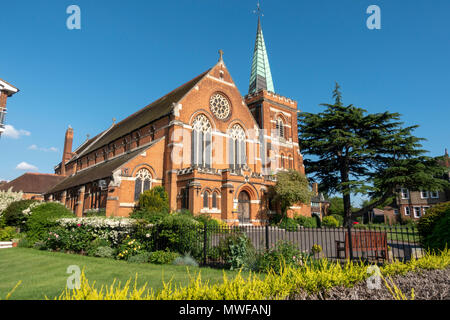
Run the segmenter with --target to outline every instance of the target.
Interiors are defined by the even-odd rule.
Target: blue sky
[[[41,172],[53,172],[53,166],[60,162],[65,130],[70,124],[75,130],[74,148],[85,140],[87,134],[94,135],[110,126],[113,117],[120,120],[206,70],[217,62],[219,48],[225,51],[224,59],[241,93],[247,94],[252,54],[256,32],[255,0],[201,0],[157,1],[53,0],[33,1],[15,0],[2,7],[0,14],[0,29],[5,37],[0,49],[0,77],[22,90],[8,101],[7,124],[14,128],[11,135],[0,138],[0,179],[11,180],[26,171],[23,163],[33,165]],[[314,1],[262,0],[264,34],[276,92],[297,100],[302,111],[317,112],[323,110],[318,104],[332,102],[331,93],[335,80],[341,84],[345,103],[365,108],[370,112],[400,112],[406,125],[420,124],[415,134],[428,140],[423,144],[431,156],[441,155],[448,146],[450,109],[447,95],[450,90],[450,29],[448,25],[449,0],[399,0],[393,1],[369,0],[320,0]],[[81,30],[68,30],[66,8],[74,3],[81,8]],[[381,8],[381,30],[368,30],[366,8],[373,3]]]

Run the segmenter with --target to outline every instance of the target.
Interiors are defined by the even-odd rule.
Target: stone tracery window
[[[213,114],[220,120],[224,120],[228,118],[231,112],[230,104],[227,98],[223,95],[219,93],[215,93],[210,99],[210,108]]]
[[[134,196],[135,201],[138,201],[139,199],[140,194],[144,192],[145,191],[150,189],[152,185],[152,177],[150,173],[147,169],[141,169],[137,172],[136,176],[135,185],[135,198]]]
[[[245,165],[247,161],[246,150],[246,135],[244,130],[239,124],[235,124],[229,131],[229,156],[230,168],[235,169],[241,168]]]
[[[210,122],[205,115],[201,114],[196,117],[193,122],[192,127],[193,127],[191,143],[192,143],[191,150],[192,154],[191,157],[192,165],[210,168],[211,167],[212,149],[212,127]]]

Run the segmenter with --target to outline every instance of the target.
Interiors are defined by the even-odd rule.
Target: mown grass
[[[232,279],[238,272],[219,270],[215,269],[168,265],[134,264],[123,261],[51,252],[24,248],[0,249],[0,299],[5,299],[6,296],[18,282],[22,281],[9,299],[14,300],[45,299],[45,296],[50,297],[59,296],[66,286],[67,278],[71,275],[66,273],[67,269],[70,265],[76,265],[85,270],[86,277],[100,285],[110,285],[114,279],[123,283],[130,279],[134,279],[138,273],[138,286],[142,286],[147,282],[147,288],[152,288],[157,291],[163,288],[163,283],[172,280],[173,284],[184,285],[189,284],[189,273],[194,274],[201,272],[203,279],[215,283],[223,281],[223,271]]]

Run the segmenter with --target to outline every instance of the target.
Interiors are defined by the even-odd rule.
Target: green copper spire
[[[258,23],[256,40],[253,57],[251,73],[250,79],[249,94],[255,93],[262,89],[272,92],[274,92],[274,87],[267,53],[263,33],[262,31],[260,17],[258,17]]]

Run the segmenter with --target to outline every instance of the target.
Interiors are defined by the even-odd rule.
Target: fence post
[[[207,259],[207,225],[205,222],[204,227],[203,248],[203,264],[206,265]]]
[[[352,234],[351,230],[352,228],[351,221],[349,221],[348,224],[347,229],[348,235],[349,247],[349,251],[350,261],[354,260],[353,259],[353,255],[352,240]]]
[[[270,246],[269,245],[269,226],[270,225],[266,224],[265,229],[266,250],[269,251]]]

